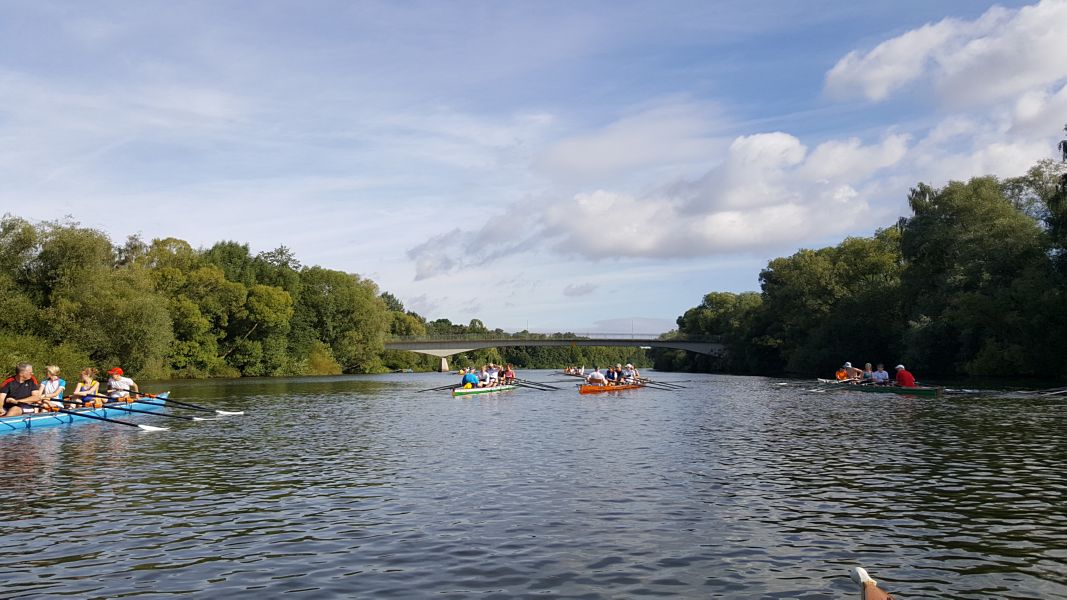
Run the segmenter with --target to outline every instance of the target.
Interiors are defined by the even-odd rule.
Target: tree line
[[[37,365],[56,364],[69,376],[87,366],[106,368],[118,365],[142,378],[277,376],[380,372],[401,369],[432,370],[438,366],[437,358],[383,349],[386,336],[488,332],[477,318],[468,325],[454,325],[445,319],[429,322],[368,279],[345,272],[301,264],[286,246],[253,254],[248,244],[222,240],[209,248],[196,248],[175,237],[145,241],[136,235],[117,245],[104,232],[69,221],[31,222],[10,214],[0,218],[0,337],[0,363],[12,367],[23,360]],[[643,351],[612,348],[511,348],[474,352],[451,359],[461,366],[507,361],[523,368],[556,367],[572,363],[649,362]]]
[[[656,369],[757,373],[827,374],[845,362],[884,362],[889,369],[900,361],[922,375],[1013,376],[1052,378],[1067,376],[1067,167],[1046,159],[1021,176],[1002,180],[981,176],[965,182],[954,181],[939,189],[920,183],[909,194],[910,215],[868,237],[850,237],[833,247],[801,250],[790,256],[771,260],[759,275],[760,292],[711,292],[677,319],[678,334],[721,335],[729,351],[722,357],[705,357],[667,350],[653,350]]]

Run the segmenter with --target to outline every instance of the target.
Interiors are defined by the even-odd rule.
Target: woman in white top
[[[48,402],[53,406],[63,408],[63,398],[66,382],[59,377],[60,369],[54,365],[49,365],[45,367],[46,377],[41,383],[39,388],[42,400]]]

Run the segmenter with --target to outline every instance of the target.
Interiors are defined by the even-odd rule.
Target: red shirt
[[[896,374],[896,384],[902,387],[916,387],[915,377],[911,373],[904,369],[899,369]]]

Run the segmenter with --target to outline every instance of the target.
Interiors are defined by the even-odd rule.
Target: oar
[[[650,387],[654,389],[662,390],[667,391],[676,391],[682,388],[677,388],[665,386],[656,382],[647,381],[643,381],[638,384],[644,387]]]
[[[681,386],[676,384],[659,381],[654,381],[650,379],[644,378],[639,378],[637,381],[640,383],[648,385],[653,386],[657,385],[667,389],[685,389],[685,386]]]
[[[530,386],[536,386],[548,390],[558,390],[559,388],[549,385],[545,383],[532,381],[523,379],[515,379],[514,382],[519,383],[527,384]]]
[[[515,380],[514,385],[538,391],[547,391],[556,390],[559,388],[541,387],[535,385],[531,385],[525,381],[519,380]]]
[[[134,413],[145,414],[162,417],[193,421],[211,421],[217,419],[211,418],[183,416],[131,408],[132,407],[122,406],[117,402],[112,402],[102,407],[105,408],[119,410]],[[156,406],[166,406],[165,404],[140,401],[145,404],[150,404]],[[104,398],[111,399],[106,396],[87,394],[86,396],[91,397]]]
[[[438,391],[446,389],[454,389],[461,386],[455,384],[450,384],[448,385],[431,388],[419,390],[415,393],[419,393],[431,391]]]
[[[143,400],[137,400],[148,404],[163,406],[169,406],[174,405],[204,412],[212,412],[221,415],[227,416],[244,415],[244,411],[226,411],[205,407],[190,403],[174,400],[168,397],[164,398],[165,404],[161,403],[148,402]],[[148,398],[159,399],[158,395],[130,391],[129,393]]]
[[[83,412],[79,412],[60,408],[55,408],[55,412],[86,418],[129,426],[137,427],[145,431],[165,431],[169,428],[148,425],[113,419]],[[39,406],[34,404],[24,403],[18,403],[19,405],[30,406]]]

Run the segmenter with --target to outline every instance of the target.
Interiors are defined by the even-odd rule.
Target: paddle
[[[102,407],[105,408],[119,410],[134,413],[145,414],[162,417],[193,421],[210,421],[217,420],[213,418],[193,417],[178,415],[174,415],[152,411],[142,410],[120,405],[120,403],[112,402]],[[92,394],[87,394],[86,397],[92,397],[110,399],[110,397]],[[149,404],[156,406],[166,406],[165,404],[159,403],[145,402],[141,401],[142,403]]]
[[[80,412],[59,408],[55,408],[53,412],[57,412],[70,415],[129,426],[137,427],[145,431],[165,431],[169,428],[141,424],[104,417],[84,412]],[[30,406],[39,406],[31,403],[18,403],[19,405]]]
[[[545,383],[532,381],[523,379],[516,379],[513,381],[517,384],[525,384],[530,387],[538,387],[545,390],[559,390],[559,388],[549,385]]]
[[[454,389],[461,386],[457,384],[450,384],[447,385],[431,388],[419,390],[415,393],[419,393],[431,391],[438,391],[448,389]]]
[[[141,400],[138,401],[148,404],[163,406],[169,406],[174,405],[204,412],[213,412],[217,414],[226,416],[245,415],[244,411],[226,411],[204,407],[195,404],[178,401],[165,397],[164,399],[166,404],[149,402]],[[131,396],[135,394],[142,397],[157,399],[158,395],[130,391]]]

